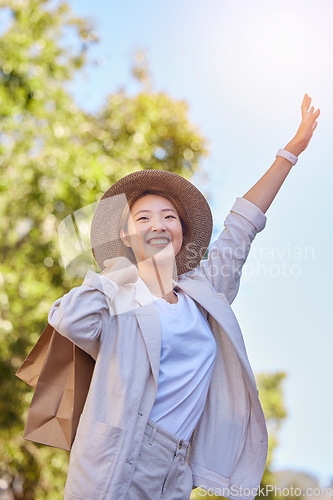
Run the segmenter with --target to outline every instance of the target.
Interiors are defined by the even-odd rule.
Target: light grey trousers
[[[193,481],[192,472],[186,460],[190,442],[179,438],[153,421],[149,419],[147,424],[134,475],[126,497],[127,500],[189,500],[193,485]]]

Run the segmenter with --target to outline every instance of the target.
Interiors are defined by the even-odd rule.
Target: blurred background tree
[[[188,118],[188,107],[185,101],[175,101],[165,94],[153,92],[147,63],[143,51],[135,53],[132,74],[141,83],[141,91],[130,97],[123,88],[107,98],[104,107],[91,115],[79,107],[68,91],[68,84],[85,65],[88,48],[99,39],[87,20],[75,17],[67,4],[46,0],[0,0],[0,16],[7,23],[0,33],[0,216],[1,221],[0,312],[0,489],[4,493],[8,484],[7,498],[34,500],[62,498],[68,462],[68,453],[23,440],[23,428],[32,393],[30,388],[15,377],[15,372],[36,341],[47,323],[47,313],[54,300],[81,283],[81,279],[69,276],[59,262],[60,256],[57,233],[58,223],[74,211],[97,201],[108,187],[122,176],[141,168],[159,168],[173,171],[187,178],[200,172],[200,161],[207,152],[205,140]],[[273,400],[281,397],[278,381],[266,376],[262,397],[265,406],[265,397],[272,410],[272,419],[279,420],[278,407],[274,407]]]
[[[274,452],[278,445],[278,434],[280,427],[287,415],[284,403],[282,383],[286,376],[285,372],[278,372],[273,374],[265,373],[260,374],[256,376],[259,395],[263,408],[267,424],[269,439],[269,443],[268,454],[265,471],[261,483],[261,487],[264,488],[268,485],[275,485],[275,480],[274,475],[271,470],[271,466]],[[276,498],[273,493],[267,494],[267,498]]]
[[[53,301],[82,282],[69,276],[59,264],[59,248],[57,238],[57,225],[65,216],[82,207],[95,202],[110,185],[124,175],[140,168],[162,168],[176,172],[188,178],[199,169],[199,160],[206,152],[202,136],[188,120],[186,103],[174,101],[164,94],[141,92],[133,97],[127,96],[124,90],[109,97],[103,108],[92,116],[80,109],[66,89],[67,84],[84,65],[89,44],[96,42],[97,36],[86,21],[74,17],[67,4],[41,0],[13,1],[0,2],[0,16],[8,21],[7,29],[1,33],[0,44],[0,214],[1,222],[0,305],[0,368],[1,390],[0,413],[0,466],[2,485],[9,482],[16,498],[33,499],[62,498],[69,453],[25,441],[22,437],[25,417],[32,395],[30,388],[16,378],[15,372],[45,327],[49,308]]]

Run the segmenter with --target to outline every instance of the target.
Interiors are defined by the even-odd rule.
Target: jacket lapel
[[[151,366],[152,373],[157,387],[158,381],[161,350],[161,328],[159,316],[154,306],[155,297],[152,295],[147,286],[141,278],[138,278],[138,281],[134,284],[136,289],[135,300],[138,305],[142,306],[135,309],[136,318],[145,343],[149,361]]]
[[[248,365],[248,361],[245,350],[243,337],[237,320],[226,297],[223,293],[216,292],[207,280],[194,280],[184,277],[178,283],[173,282],[174,286],[176,285],[192,298],[208,312],[220,325],[234,346],[239,357],[243,359],[243,364]],[[141,307],[135,309],[136,318],[145,343],[149,360],[156,385],[158,384],[158,380],[161,350],[161,326],[159,317],[154,305],[155,298],[151,293],[143,280],[140,277],[135,284],[136,290],[135,300]]]

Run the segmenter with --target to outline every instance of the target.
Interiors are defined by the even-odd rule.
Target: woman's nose
[[[158,231],[159,230],[164,230],[166,229],[165,225],[164,220],[159,218],[156,218],[152,220],[152,230]]]

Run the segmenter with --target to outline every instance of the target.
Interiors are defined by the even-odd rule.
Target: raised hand
[[[101,274],[105,276],[117,284],[120,285],[137,282],[138,276],[138,271],[135,265],[130,262],[127,258],[121,256],[115,258],[104,261],[105,268]]]
[[[299,149],[298,154],[305,150],[309,143],[312,137],[313,133],[317,126],[317,119],[320,113],[320,108],[315,111],[312,105],[310,109],[311,97],[308,96],[308,94],[305,94],[302,104],[301,108],[302,114],[302,120],[298,130],[292,142],[295,142],[298,146]]]

